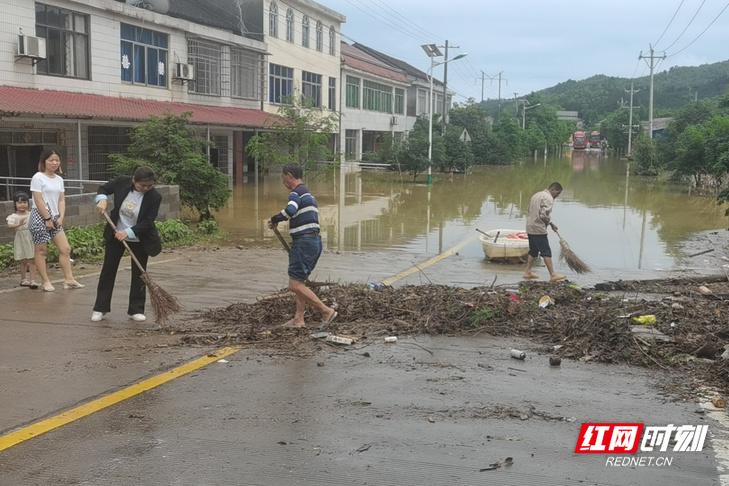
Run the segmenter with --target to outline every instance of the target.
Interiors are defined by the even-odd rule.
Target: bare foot
[[[295,319],[292,319],[281,325],[281,327],[290,328],[302,328],[306,327],[304,321],[298,322],[295,321]]]
[[[523,275],[523,278],[529,280],[537,279],[539,278],[538,275],[533,272],[528,272]]]
[[[566,280],[566,277],[563,275],[554,273],[556,274],[551,275],[550,282],[556,283],[554,282],[560,282]]]

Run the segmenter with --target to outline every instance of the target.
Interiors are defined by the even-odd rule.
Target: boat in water
[[[526,259],[529,251],[528,234],[522,230],[508,229],[494,229],[481,233],[480,238],[484,253],[487,259],[492,260],[521,260]]]

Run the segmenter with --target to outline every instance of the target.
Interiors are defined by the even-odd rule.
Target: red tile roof
[[[376,58],[355,47],[343,42],[341,44],[341,56],[345,65],[354,69],[392,80],[407,83],[408,81],[406,74],[389,66]]]
[[[282,119],[277,116],[260,110],[198,104],[105,96],[64,91],[42,90],[4,86],[0,86],[0,116],[33,116],[78,119],[93,119],[139,121],[166,114],[180,115],[186,112],[192,112],[191,122],[195,124],[205,124],[238,127],[263,128],[268,127]]]

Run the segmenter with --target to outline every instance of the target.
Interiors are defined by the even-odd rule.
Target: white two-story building
[[[241,34],[241,24],[222,7],[220,0],[158,0],[146,2],[141,9],[134,0],[12,0],[4,5],[0,18],[0,177],[30,177],[36,170],[39,154],[44,148],[59,147],[64,153],[64,170],[70,179],[106,179],[109,174],[108,153],[123,152],[129,142],[130,128],[154,115],[191,113],[191,123],[213,143],[208,155],[211,162],[223,172],[237,179],[242,178],[245,167],[245,143],[255,131],[269,126],[275,118],[261,109],[266,84],[263,72],[267,50],[265,42]]]

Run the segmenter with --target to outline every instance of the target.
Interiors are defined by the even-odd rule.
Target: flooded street
[[[627,174],[627,162],[605,158],[591,152],[578,152],[563,158],[506,167],[479,167],[471,175],[439,175],[431,190],[423,183],[413,183],[411,176],[394,173],[368,172],[345,175],[344,198],[340,198],[343,183],[337,172],[309,174],[307,183],[319,201],[323,236],[328,250],[353,251],[405,252],[409,255],[427,257],[438,254],[467,240],[459,255],[471,261],[476,269],[489,268],[474,229],[505,228],[523,230],[530,196],[557,180],[566,188],[554,208],[553,219],[576,252],[592,266],[596,277],[638,273],[647,278],[689,263],[694,269],[702,266],[702,260],[682,262],[681,247],[691,236],[704,231],[725,228],[728,222],[723,209],[713,198],[690,196],[685,188]],[[234,242],[248,239],[274,241],[264,222],[283,207],[287,195],[276,173],[262,178],[258,190],[252,182],[236,188],[228,208],[215,215]],[[553,249],[558,247],[557,236],[550,234]]]

